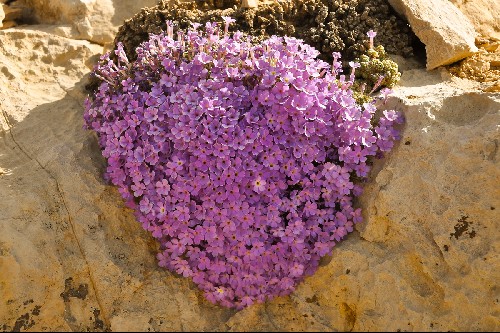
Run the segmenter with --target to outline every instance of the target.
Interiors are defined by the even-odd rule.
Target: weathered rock
[[[500,40],[491,37],[487,38],[481,37],[476,39],[476,44],[480,50],[473,55],[451,66],[447,67],[450,73],[458,77],[473,80],[482,83],[481,88],[483,91],[490,92],[496,92],[500,91]]]
[[[500,39],[500,1],[496,0],[476,0],[472,1],[462,0],[449,0],[453,3],[464,13],[475,26],[476,31],[484,36],[494,37]]]
[[[13,21],[21,18],[23,14],[23,8],[18,6],[2,5],[5,16],[5,20],[11,20]]]
[[[112,42],[115,34],[124,21],[142,8],[156,4],[157,0],[103,0],[99,1],[95,0],[53,0],[49,1],[37,0],[26,0],[26,3],[34,10],[34,14],[39,23],[58,24],[70,24],[73,28],[71,37],[77,39],[84,39],[101,44]]]
[[[246,8],[255,8],[259,6],[259,0],[242,0],[241,5],[241,7]]]
[[[3,25],[2,23],[5,18],[5,13],[3,9],[3,4],[0,4],[0,29]]]
[[[430,331],[434,330],[499,331],[498,283],[500,276],[498,224],[500,204],[499,132],[496,127],[500,121],[500,96],[477,92],[475,83],[458,79],[442,78],[440,73],[407,66],[396,94],[388,103],[406,114],[401,141],[385,160],[377,162],[360,203],[364,210],[365,222],[333,251],[315,275],[306,279],[292,295],[236,312],[209,304],[191,282],[158,268],[155,257],[156,244],[124,206],[119,193],[102,179],[105,164],[94,135],[82,128],[83,76],[93,64],[101,48],[91,43],[66,39],[40,30],[50,31],[47,27],[33,26],[0,31],[0,236],[0,330],[83,331],[147,331],[214,331],[289,331],[294,330],[341,331]]]
[[[5,20],[2,23],[3,27],[2,25],[1,29],[6,29],[17,26],[18,25],[15,21]]]
[[[477,52],[477,48],[474,43],[476,35],[474,27],[466,17],[452,3],[447,0],[388,0],[395,10],[406,17],[409,22],[412,29],[422,42],[426,45],[427,61],[427,68],[432,69],[458,61]]]

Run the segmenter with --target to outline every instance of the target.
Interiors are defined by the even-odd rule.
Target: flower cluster
[[[226,29],[221,32],[216,24],[207,23],[203,32],[197,25],[186,33],[181,32],[174,38],[172,26],[164,34],[154,35],[137,49],[138,59],[132,63],[128,61],[121,45],[115,51],[117,61],[112,61],[109,54],[103,56],[94,73],[103,81],[93,98],[86,101],[85,122],[96,133],[108,163],[107,175],[136,213],[138,220],[160,242],[159,265],[193,280],[205,293],[208,300],[225,306],[240,308],[291,292],[296,284],[316,270],[321,257],[331,252],[333,246],[349,233],[362,218],[360,209],[353,208],[353,197],[361,194],[361,188],[352,179],[367,177],[369,157],[390,150],[398,134],[393,125],[401,119],[395,111],[385,111],[374,124],[374,103],[356,104],[351,91],[352,80],[340,74],[340,63],[336,60],[332,66],[316,58],[318,52],[298,39],[274,36],[255,46],[249,37],[237,32],[230,36]],[[226,26],[232,22],[226,17]]]

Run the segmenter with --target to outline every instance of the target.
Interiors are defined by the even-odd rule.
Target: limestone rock
[[[34,10],[34,14],[39,23],[58,24],[69,24],[73,26],[75,31],[72,37],[76,39],[85,39],[103,45],[103,44],[112,42],[119,26],[123,24],[124,20],[128,18],[143,7],[147,7],[156,4],[156,0],[124,0],[120,1],[110,0],[53,0],[49,1],[37,0],[26,0],[26,3]]]
[[[3,9],[3,4],[0,4],[0,29],[3,25],[2,23],[5,18],[5,13]]]
[[[255,8],[259,6],[259,0],[242,0],[241,5],[242,8]]]
[[[5,20],[9,20],[14,21],[20,19],[23,15],[23,7],[17,6],[6,5],[2,5],[5,16]]]
[[[2,25],[1,29],[6,29],[17,26],[18,24],[14,21],[8,20],[4,20],[2,23],[3,27]]]
[[[388,0],[394,9],[407,18],[413,31],[426,46],[427,60],[427,69],[433,69],[445,65],[453,63],[471,55],[478,50],[474,43],[476,35],[473,24],[448,0]]]
[[[465,14],[474,25],[477,32],[485,36],[496,37],[494,38],[500,39],[500,1],[496,0],[476,0],[472,1],[462,0],[449,0],[453,3]]]
[[[26,23],[30,21],[30,16],[31,12],[29,8],[25,5],[24,0],[15,0],[4,4],[0,4],[0,12],[2,11],[4,15],[3,22],[0,18],[0,26],[3,29],[7,29],[16,26],[20,23]],[[1,12],[0,17],[2,16]]]

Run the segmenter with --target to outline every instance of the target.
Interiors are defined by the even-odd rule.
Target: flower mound
[[[94,73],[103,81],[93,99],[87,99],[85,117],[87,126],[97,132],[100,144],[108,161],[107,175],[136,213],[138,220],[160,242],[159,265],[191,278],[204,291],[208,300],[225,306],[241,308],[276,296],[289,294],[304,277],[314,273],[321,258],[361,220],[361,210],[353,208],[352,199],[362,191],[352,180],[365,177],[369,170],[366,158],[390,150],[397,134],[393,126],[400,118],[395,111],[386,111],[374,122],[375,107],[373,103],[357,106],[350,90],[353,78],[337,77],[340,64],[336,60],[332,66],[315,58],[319,53],[298,39],[273,37],[256,46],[239,32],[229,37],[227,29],[230,20],[226,19],[226,32],[219,34],[216,24],[207,24],[204,33],[194,28],[174,39],[171,25],[166,34],[154,35],[137,49],[138,60],[129,64],[121,45],[116,50],[116,63],[105,54]]]

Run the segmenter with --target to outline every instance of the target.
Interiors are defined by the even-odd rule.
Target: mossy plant
[[[356,72],[356,76],[362,80],[367,85],[367,89],[372,89],[377,85],[376,89],[383,87],[393,88],[399,81],[401,77],[401,73],[399,72],[397,63],[392,60],[388,57],[384,48],[381,44],[376,47],[369,49],[366,54],[361,55],[356,61],[360,63],[360,67]]]
[[[393,88],[399,81],[401,77],[397,63],[390,59],[382,45],[374,46],[374,37],[378,34],[371,29],[367,34],[369,38],[369,46],[367,52],[350,64],[356,67],[355,75],[357,79],[352,88],[354,92],[354,97],[359,104],[366,103],[372,99],[371,95],[383,88]]]
[[[291,0],[266,3],[261,2],[257,8],[242,8],[239,0],[203,0],[178,2],[167,0],[160,0],[157,6],[145,9],[126,22],[119,30],[114,43],[121,42],[130,60],[136,59],[135,49],[140,43],[146,41],[149,33],[159,33],[166,30],[166,20],[172,20],[179,29],[188,29],[193,22],[202,23],[220,21],[220,16],[232,16],[235,20],[232,29],[251,35],[254,41],[259,42],[273,35],[295,37],[314,47],[321,52],[320,59],[330,62],[332,52],[340,52],[343,60],[352,60],[367,51],[366,32],[371,29],[379,33],[377,40],[390,53],[410,57],[413,53],[412,43],[416,38],[405,21],[394,12],[387,0]]]

